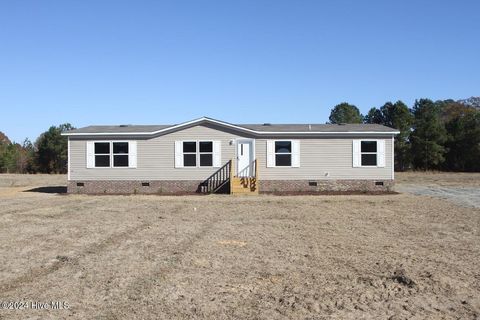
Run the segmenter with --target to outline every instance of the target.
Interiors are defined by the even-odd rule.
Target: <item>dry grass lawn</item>
[[[418,184],[425,185],[446,186],[469,187],[480,187],[480,173],[460,173],[438,172],[402,172],[400,173],[395,173],[396,183],[401,185],[404,184]]]
[[[480,315],[480,209],[461,207],[441,199],[407,194],[376,196],[300,196],[286,197],[270,196],[248,197],[210,196],[169,197],[159,196],[91,196],[50,194],[24,191],[34,186],[59,185],[66,177],[24,176],[0,176],[0,301],[66,301],[70,307],[65,310],[0,310],[0,319],[333,319],[424,319],[477,319]]]

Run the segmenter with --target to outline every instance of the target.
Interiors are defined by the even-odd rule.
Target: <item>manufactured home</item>
[[[312,193],[347,191],[384,192],[392,190],[394,182],[394,136],[399,133],[396,129],[373,124],[233,124],[205,117],[174,125],[140,125],[90,126],[69,131],[62,134],[68,137],[68,193],[113,194],[150,193],[155,194],[219,193],[246,194],[271,193]]]

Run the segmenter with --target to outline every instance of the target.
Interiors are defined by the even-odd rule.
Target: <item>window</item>
[[[292,160],[292,142],[290,141],[275,141],[275,166],[291,166]]]
[[[198,166],[203,167],[213,167],[213,141],[183,141],[183,167],[196,167]]]
[[[129,151],[129,147],[128,142],[113,142],[113,167],[128,167],[129,163],[129,157],[128,155]]]
[[[201,141],[181,141],[175,141],[174,146],[174,164],[175,168],[184,168],[213,167],[221,167],[221,141],[207,141],[209,140]]]
[[[94,142],[94,151],[95,167],[129,167],[129,142]]]
[[[281,167],[286,168],[296,168],[300,167],[300,140],[266,140],[267,148],[267,158],[266,164],[267,168]]]
[[[97,142],[94,144],[95,160],[95,167],[110,167],[110,143],[108,142]]]
[[[385,142],[389,140],[379,139],[370,139],[360,140],[354,139],[352,142],[352,166],[358,168],[362,167],[367,168],[383,168],[386,166],[385,159],[386,161],[385,150],[386,152]]]
[[[361,166],[377,166],[377,141],[361,141]]]
[[[191,142],[183,142],[183,151],[184,167],[196,167],[197,163],[196,156],[196,152],[197,150],[195,141]]]
[[[201,141],[199,142],[200,160],[200,167],[205,166],[209,167],[213,166],[213,142],[211,141]]]

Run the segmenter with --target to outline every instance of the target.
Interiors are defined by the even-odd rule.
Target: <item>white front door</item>
[[[249,177],[253,176],[253,167],[252,163],[254,159],[254,153],[253,146],[254,140],[237,140],[237,177]]]

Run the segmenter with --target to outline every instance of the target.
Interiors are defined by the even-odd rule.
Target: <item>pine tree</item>
[[[380,109],[374,108],[370,109],[369,113],[365,118],[365,123],[373,123],[380,124],[397,129],[401,132],[395,137],[395,170],[403,171],[409,168],[411,164],[411,158],[410,147],[411,149],[410,138],[411,128],[413,121],[413,116],[407,106],[401,101],[394,102],[396,103],[386,102]]]
[[[345,123],[363,123],[363,117],[357,107],[344,102],[335,106],[331,111],[330,118],[329,116],[330,123],[334,124]]]
[[[415,167],[427,170],[440,168],[445,159],[444,155],[446,151],[444,144],[446,140],[446,131],[441,119],[441,105],[428,99],[421,99],[416,101],[412,110],[414,117],[414,121],[413,130],[411,136],[413,162]]]
[[[445,107],[446,121],[445,125],[447,132],[447,138],[446,145],[448,150],[446,156],[444,168],[448,170],[459,171],[480,171],[480,112],[471,107],[455,104],[449,104],[447,103]]]
[[[365,115],[364,121],[365,123],[372,124],[382,124],[382,126],[385,122],[382,112],[378,109],[374,107],[372,108],[371,108],[366,116]]]
[[[53,126],[49,128],[49,130],[41,134],[35,143],[36,149],[36,164],[39,171],[45,173],[65,173],[67,168],[68,149],[67,144],[67,138],[61,135],[62,132],[74,129],[69,123],[63,124],[57,127]]]

